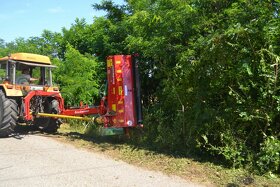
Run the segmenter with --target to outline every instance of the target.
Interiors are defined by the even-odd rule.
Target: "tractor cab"
[[[0,58],[0,83],[1,87],[6,91],[7,96],[22,96],[30,91],[35,90],[54,91],[58,91],[58,87],[53,87],[52,78],[52,69],[57,66],[52,65],[49,57],[35,54],[25,53],[16,53],[5,57]]]

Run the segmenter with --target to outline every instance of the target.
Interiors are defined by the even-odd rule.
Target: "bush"
[[[269,172],[269,171],[273,172],[278,173],[280,172],[280,140],[277,138],[273,136],[270,136],[266,138],[266,140],[261,145],[260,151],[258,155],[258,159],[257,162],[256,162],[260,172],[265,173]]]

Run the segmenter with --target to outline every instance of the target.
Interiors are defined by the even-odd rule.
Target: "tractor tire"
[[[44,132],[51,133],[56,133],[58,129],[62,123],[60,119],[57,119],[51,118],[48,125],[44,130]]]
[[[5,95],[1,89],[0,92],[0,137],[6,137],[10,135],[13,131],[16,125],[18,114],[17,105],[16,101],[12,99],[8,99]]]
[[[62,123],[60,119],[56,118],[49,118],[43,117],[39,117],[34,119],[34,125],[38,127],[41,131],[48,133],[55,133]],[[54,99],[46,101],[45,100],[44,107],[44,111],[45,113],[58,114],[59,112],[58,101]]]
[[[11,99],[9,99],[11,104],[10,106],[11,112],[12,110],[11,115],[11,117],[12,119],[10,123],[12,128],[14,129],[16,127],[18,120],[18,116],[19,112],[18,109],[18,105],[16,101],[17,100]]]
[[[57,132],[57,131],[61,124],[62,124],[61,119],[55,118],[48,118],[50,119],[48,125],[44,130],[45,132],[49,133],[53,133]],[[50,113],[54,114],[58,114],[59,112],[59,104],[57,100],[54,99],[49,102],[50,104],[49,103],[50,109]]]

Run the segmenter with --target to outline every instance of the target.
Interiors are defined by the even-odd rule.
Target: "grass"
[[[217,165],[209,161],[199,161],[191,157],[178,157],[168,154],[160,153],[151,149],[143,147],[130,143],[130,140],[122,137],[102,137],[95,135],[91,135],[84,133],[85,129],[82,125],[75,125],[63,124],[59,130],[59,133],[53,137],[61,141],[72,144],[77,147],[101,153],[117,160],[121,160],[134,165],[152,170],[160,171],[169,175],[174,175],[179,176],[189,181],[210,186],[275,186],[279,186],[280,182],[279,176],[269,174],[271,175],[261,176],[253,175],[249,172],[243,169],[232,169],[226,168],[220,165]]]

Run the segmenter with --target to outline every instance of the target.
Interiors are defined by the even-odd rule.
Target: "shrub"
[[[257,162],[256,162],[260,172],[265,173],[269,172],[274,172],[279,173],[280,169],[280,141],[277,137],[271,136],[270,136],[266,138],[266,140],[261,145],[259,155],[258,153],[258,158]]]

